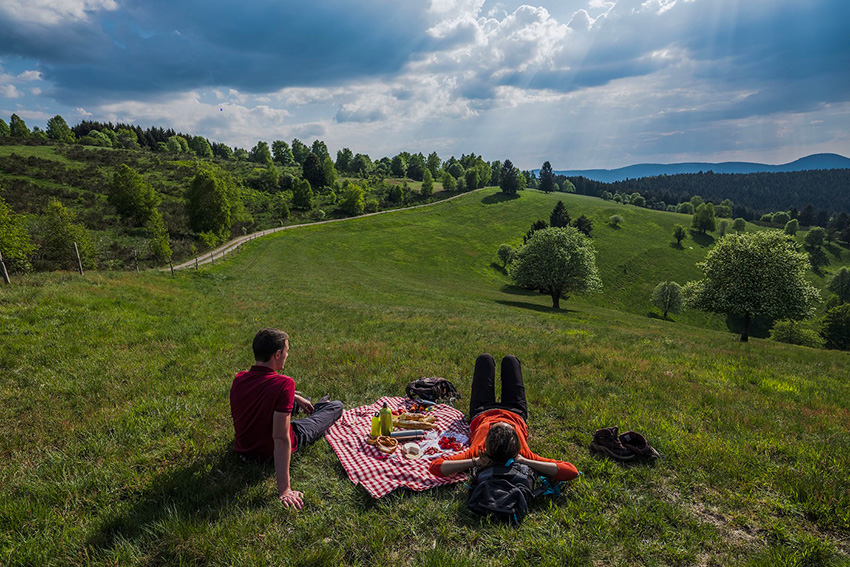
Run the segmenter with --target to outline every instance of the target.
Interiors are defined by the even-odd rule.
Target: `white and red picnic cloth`
[[[461,473],[447,477],[437,477],[429,473],[430,459],[408,460],[399,449],[388,456],[365,442],[371,430],[371,419],[385,401],[392,410],[405,406],[403,397],[384,397],[373,404],[344,411],[341,417],[324,435],[353,483],[362,485],[373,498],[380,498],[400,487],[406,487],[418,492],[438,486],[451,484],[464,480],[465,475]],[[434,431],[440,433],[451,432],[469,436],[469,427],[460,411],[448,405],[439,404],[429,413],[436,418]]]

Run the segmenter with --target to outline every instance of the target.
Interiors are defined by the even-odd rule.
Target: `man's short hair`
[[[288,334],[282,330],[270,328],[264,328],[257,332],[253,340],[252,347],[256,362],[268,362],[277,351],[285,349],[287,343],[289,339]]]

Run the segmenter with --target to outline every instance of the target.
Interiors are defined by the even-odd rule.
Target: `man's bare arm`
[[[303,493],[291,489],[290,468],[292,449],[290,434],[290,423],[291,415],[288,413],[274,412],[273,418],[274,464],[280,501],[287,507],[303,508]]]

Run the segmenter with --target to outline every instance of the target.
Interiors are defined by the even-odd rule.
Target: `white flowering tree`
[[[560,298],[571,293],[584,293],[601,291],[602,285],[595,262],[595,251],[589,239],[583,234],[572,227],[538,229],[517,252],[508,268],[509,274],[518,285],[536,289],[552,297],[553,308],[558,309]]]
[[[806,281],[805,275],[809,262],[806,254],[799,251],[797,245],[785,235],[777,231],[765,231],[757,233],[732,234],[722,239],[707,255],[705,260],[697,265],[705,275],[703,279],[685,284],[686,305],[705,311],[741,316],[744,322],[741,341],[747,341],[749,328],[752,318],[762,316],[777,319],[797,319],[812,315],[814,303],[820,299],[819,291]]]

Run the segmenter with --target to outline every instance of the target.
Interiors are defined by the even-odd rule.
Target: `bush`
[[[799,228],[799,221],[796,219],[791,219],[785,223],[784,229],[784,233],[791,236],[795,236]]]
[[[616,214],[614,215],[613,215],[609,218],[609,222],[612,226],[617,227],[623,222],[623,218],[620,215]]]
[[[513,259],[516,253],[516,249],[512,246],[508,244],[502,244],[499,248],[497,252],[498,257],[503,263],[503,267],[506,267]]]
[[[850,350],[850,304],[843,304],[828,310],[822,321],[820,332],[821,337],[825,340],[827,348],[843,350]]]
[[[667,318],[668,312],[679,313],[681,310],[683,302],[683,296],[682,287],[675,282],[670,281],[666,281],[658,284],[653,291],[651,299],[652,303],[662,311],[665,319]]]
[[[814,330],[805,326],[802,322],[784,319],[776,321],[773,326],[770,332],[770,339],[777,342],[805,346],[813,348],[823,348],[825,340]]]
[[[360,186],[352,184],[346,188],[339,205],[340,209],[347,215],[352,216],[363,214],[365,207],[364,191]]]

